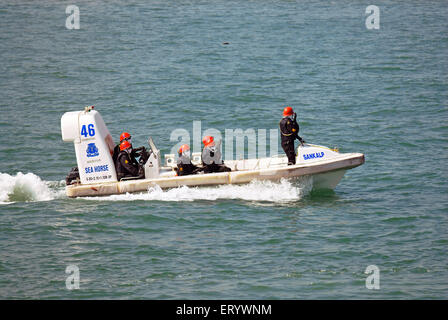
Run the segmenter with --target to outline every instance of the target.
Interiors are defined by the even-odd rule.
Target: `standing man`
[[[296,162],[296,157],[294,143],[295,139],[298,139],[302,145],[306,142],[298,135],[299,131],[299,126],[296,120],[296,114],[290,106],[286,106],[283,111],[283,119],[279,122],[280,127],[281,137],[281,145],[288,158],[288,165],[294,165]]]

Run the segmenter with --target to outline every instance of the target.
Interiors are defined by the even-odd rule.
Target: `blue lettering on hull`
[[[85,169],[85,173],[88,174],[96,172],[102,172],[109,171],[108,165],[98,165],[100,166],[90,167],[86,167]]]
[[[109,165],[99,165],[101,166],[96,166],[95,168],[95,172],[100,172],[109,171],[108,166]]]
[[[317,152],[319,153],[315,153],[305,154],[303,156],[304,160],[306,160],[320,158],[324,157],[324,152],[319,152],[321,153]]]

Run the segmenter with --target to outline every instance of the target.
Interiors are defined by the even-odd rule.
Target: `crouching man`
[[[177,176],[181,176],[195,174],[200,171],[201,168],[198,167],[191,163],[190,153],[190,149],[189,145],[185,144],[179,148],[178,153],[179,159],[178,157],[176,173],[177,171]]]
[[[221,151],[215,145],[214,138],[211,136],[205,136],[203,139],[204,148],[202,152],[202,157],[203,169],[204,173],[223,172],[228,172],[232,170],[225,166],[221,155]]]

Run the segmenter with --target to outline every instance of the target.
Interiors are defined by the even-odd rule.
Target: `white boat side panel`
[[[278,180],[282,178],[293,178],[308,175],[326,173],[341,169],[349,169],[360,165],[364,163],[364,155],[357,153],[351,153],[349,154],[339,154],[338,160],[322,160],[307,164],[299,164],[291,166],[274,167],[267,169],[248,171],[239,171],[207,174],[203,174],[175,177],[171,176],[167,177],[161,177],[157,179],[150,179],[132,180],[113,183],[101,184],[88,186],[82,185],[73,185],[67,187],[67,195],[70,197],[85,196],[96,196],[130,192],[128,193],[146,191],[150,187],[157,185],[162,188],[171,188],[185,185],[190,186],[198,186],[247,183],[253,180]],[[331,180],[336,182],[336,179]]]

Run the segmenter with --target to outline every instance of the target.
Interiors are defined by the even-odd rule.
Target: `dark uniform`
[[[115,165],[119,152],[120,154],[120,144],[117,144],[114,149],[113,152],[112,158]]]
[[[299,130],[299,126],[294,116],[294,120],[289,117],[285,117],[280,121],[281,141],[281,145],[288,158],[288,165],[296,163],[296,158],[294,142],[296,138],[302,143],[304,142],[302,138],[298,136]]]
[[[223,172],[227,172],[231,171],[231,169],[225,166],[222,160],[221,154],[220,150],[216,148],[213,146],[204,147],[204,148],[202,152],[202,157],[203,169],[204,173]]]
[[[191,159],[188,157],[184,156],[180,156],[177,162],[177,167],[176,171],[178,176],[189,175],[197,173],[199,167],[191,163]]]
[[[117,175],[118,180],[119,180],[126,177],[139,177],[141,174],[140,166],[139,165],[135,158],[125,150],[122,150],[118,155],[115,164]]]
[[[112,158],[114,163],[116,163],[117,158],[120,152],[120,144],[117,144],[114,149],[113,152]],[[131,157],[135,158],[139,155],[135,152],[134,148],[131,153]]]

